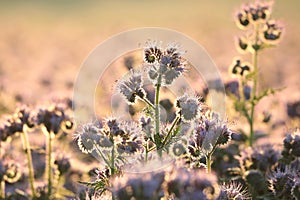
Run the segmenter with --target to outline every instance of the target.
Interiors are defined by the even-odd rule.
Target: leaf
[[[253,99],[253,102],[255,106],[262,98],[263,98],[267,96],[275,94],[277,92],[279,92],[286,88],[287,87],[284,87],[280,88],[276,88],[278,89],[270,88],[266,89],[263,91],[257,96]]]

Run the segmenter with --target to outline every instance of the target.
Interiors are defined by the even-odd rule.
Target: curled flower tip
[[[219,145],[224,145],[228,143],[231,139],[231,134],[232,134],[231,130],[227,127],[226,123],[224,123],[220,125],[220,130],[219,128],[220,132],[221,132],[216,144]]]
[[[266,21],[269,17],[271,13],[271,4],[263,3],[258,1],[254,4],[250,5],[249,10],[249,12],[250,18],[252,22],[256,22],[260,21],[262,22]]]
[[[164,52],[164,53],[161,59],[161,64],[165,65],[171,68],[175,68],[180,66],[181,64],[182,66],[182,56],[183,52],[181,52],[180,47],[180,45],[176,43],[172,44],[169,44]]]
[[[20,179],[22,175],[21,168],[19,164],[15,163],[12,161],[8,162],[5,166],[5,173],[3,177],[4,180],[9,183],[16,183]]]
[[[131,123],[123,122],[121,123],[120,124],[120,129],[125,133],[122,137],[121,135],[119,142],[115,142],[118,148],[119,149],[117,149],[119,153],[125,153],[130,154],[135,153],[141,151],[142,153],[144,146],[143,148],[144,141],[142,132],[142,128],[137,123],[133,122]]]
[[[85,124],[82,126],[80,132],[79,130],[77,134],[75,137],[76,140],[79,148],[82,152],[87,154],[92,152],[94,150],[96,142],[100,141],[100,135],[98,134],[100,131],[100,129],[99,129],[91,123],[87,123],[89,124]]]
[[[155,85],[157,82],[158,77],[161,77],[160,84],[165,85],[169,85],[185,71],[186,67],[186,62],[182,57],[182,56],[184,52],[180,50],[180,45],[176,43],[173,43],[168,45],[167,46],[164,50],[160,49],[159,58],[157,55],[155,58],[157,57],[156,62],[146,62],[148,65],[148,70],[147,68],[149,78]]]
[[[294,169],[289,166],[288,166],[283,170],[278,169],[275,171],[273,171],[268,179],[269,183],[269,188],[274,195],[275,199],[294,199],[294,195],[298,193],[299,196],[299,191],[295,191],[296,188],[299,189],[299,168]]]
[[[19,108],[18,107],[14,115],[14,118],[19,120],[24,124],[22,125],[27,125],[27,127],[32,128],[34,125],[32,113],[29,107],[28,107],[24,105]]]
[[[146,42],[146,47],[144,49],[144,60],[146,63],[150,63],[150,64],[155,62],[159,62],[160,59],[162,55],[161,43],[160,43],[156,41],[150,41],[150,40]]]
[[[238,37],[237,40],[237,47],[238,51],[242,52],[240,53],[245,53],[247,50],[249,45],[249,41],[248,38],[244,37]]]
[[[184,156],[188,151],[188,141],[184,139],[181,139],[181,140],[173,142],[169,147],[169,151],[170,155],[174,157],[174,158],[178,158]]]
[[[39,109],[37,114],[36,119],[38,125],[43,125],[46,129],[48,133],[51,133],[58,134],[64,124],[68,121],[70,121],[70,117],[67,115],[67,111],[65,107],[58,105],[54,104],[46,108],[41,108]]]
[[[235,58],[230,68],[230,72],[234,75],[238,75],[242,77],[243,76],[247,75],[247,73],[249,73],[251,68],[249,63],[243,62],[242,63],[241,59],[237,58],[236,60]]]
[[[236,17],[236,23],[239,28],[243,30],[247,28],[250,23],[249,14],[249,10],[248,6],[243,6],[239,12],[237,12]]]
[[[60,175],[62,175],[66,173],[70,168],[71,166],[69,158],[68,158],[64,156],[59,156],[54,162],[55,165],[57,165],[58,170],[60,173]]]
[[[267,22],[264,28],[263,37],[265,41],[270,42],[276,42],[280,39],[283,32],[283,26],[279,25],[279,23],[273,20]]]
[[[139,97],[142,99],[146,96],[145,91],[142,87],[143,85],[142,74],[133,70],[131,70],[129,75],[127,76],[125,76],[125,78],[119,81],[118,80],[117,86],[118,92],[122,94],[128,104],[133,104],[136,102],[136,98]]]
[[[192,121],[198,118],[199,118],[200,110],[200,104],[197,98],[193,97],[190,97],[186,94],[177,99],[176,105],[178,109],[178,114],[181,116],[183,121],[188,122]]]

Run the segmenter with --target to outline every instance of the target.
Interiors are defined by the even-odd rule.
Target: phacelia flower
[[[69,158],[66,157],[62,155],[59,156],[55,159],[54,164],[57,165],[58,170],[60,174],[61,175],[65,174],[70,168],[71,166]]]
[[[178,109],[178,113],[180,117],[181,116],[183,121],[188,122],[192,121],[198,118],[199,118],[200,112],[200,104],[197,98],[191,97],[190,97],[186,94],[177,99],[176,105]]]
[[[242,11],[239,11],[236,15],[237,20],[236,23],[239,28],[243,30],[244,29],[250,24],[249,13],[248,15],[249,11],[248,9],[245,5],[245,7],[240,10]]]
[[[159,62],[160,59],[163,53],[163,51],[161,47],[161,43],[159,43],[155,41],[147,41],[146,43],[146,47],[144,49],[144,60],[146,63],[150,63]]]
[[[170,199],[180,199],[184,200],[195,199],[216,199],[219,195],[220,190],[218,185],[216,176],[212,174],[208,174],[203,170],[189,170],[183,167],[173,167],[166,177],[166,189],[168,193],[172,198]]]
[[[249,63],[245,63],[240,60],[242,59],[237,58],[236,60],[235,58],[230,68],[230,71],[232,74],[241,76],[241,77],[246,75],[250,72],[251,68]]]
[[[168,150],[169,150],[170,155],[174,157],[174,158],[178,158],[181,157],[187,153],[188,149],[188,140],[183,138],[180,139],[180,140],[172,142],[169,146]]]
[[[269,17],[271,13],[271,4],[264,3],[260,2],[257,1],[255,4],[251,4],[249,7],[249,11],[248,12],[250,16],[250,18],[253,22],[262,21],[262,22],[266,21]]]
[[[169,85],[184,72],[186,67],[186,63],[182,56],[183,52],[180,50],[180,46],[177,44],[169,44],[166,48],[162,50],[160,47],[155,47],[157,48],[152,47],[150,48],[146,47],[144,51],[145,53],[145,58],[149,53],[149,49],[161,49],[157,53],[151,54],[149,55],[154,55],[146,60],[146,65],[149,79],[155,84]],[[148,61],[153,61],[151,62]]]
[[[245,37],[241,36],[242,37],[238,37],[237,40],[237,48],[241,53],[245,53],[246,52],[249,45],[249,39]]]
[[[231,95],[232,95],[239,99],[241,98],[239,92],[239,87],[241,87],[238,81],[234,80],[235,81],[232,81],[225,83],[225,88],[226,94],[230,96]],[[244,93],[244,96],[246,100],[249,100],[251,95],[251,87],[249,85],[245,85],[243,89]]]
[[[241,183],[231,182],[229,183],[224,184],[221,186],[221,190],[220,195],[217,199],[218,200],[232,200],[230,199],[239,200],[250,200],[251,198],[250,194],[248,192]]]
[[[7,162],[4,167],[5,168],[5,172],[3,178],[6,182],[11,183],[16,183],[20,179],[22,175],[21,168],[19,164],[14,162],[11,160]]]
[[[298,129],[293,132],[294,133],[288,134],[287,134],[283,142],[284,144],[284,148],[281,153],[283,157],[282,159],[285,163],[289,163],[296,159],[296,158],[300,157],[300,130]]]
[[[70,117],[67,113],[67,109],[63,106],[54,104],[50,106],[45,108],[40,108],[37,113],[36,120],[37,124],[39,125],[43,125],[46,129],[48,133],[51,133],[58,134],[61,130],[66,129],[72,129],[73,125],[73,123]]]
[[[250,25],[251,24],[259,22],[263,22],[262,23],[268,20],[271,14],[271,11],[272,7],[271,3],[267,3],[256,1],[258,2],[256,2],[252,4],[244,4],[240,10],[236,15],[237,21],[236,23],[239,28],[244,29]]]
[[[299,187],[299,183],[300,179],[299,174],[299,167],[298,169],[294,169],[290,167],[287,166],[284,170],[276,169],[278,170],[273,171],[269,178],[269,188],[272,192],[274,195],[275,199],[294,199],[293,193],[294,195],[295,193],[295,187]]]
[[[162,196],[163,198],[162,185],[164,181],[165,173],[164,171],[160,172],[154,172],[141,174],[137,173],[127,173],[125,174],[121,177],[117,177],[112,180],[113,195],[114,194],[118,200],[143,199],[147,200],[154,199],[161,199]]]
[[[280,157],[280,153],[277,147],[269,144],[267,145],[258,146],[254,148],[247,148],[240,152],[240,156],[236,157],[240,164],[240,168],[242,168],[245,170],[251,170],[251,169],[255,170],[259,170],[262,172],[266,173],[275,168]]]
[[[112,143],[108,137],[96,126],[92,123],[87,123],[82,126],[81,129],[75,137],[76,140],[79,148],[82,152],[87,154],[92,152],[95,148],[96,144],[98,144],[101,139],[101,135],[105,140],[105,147],[112,147]]]
[[[289,117],[294,118],[300,118],[300,100],[293,102],[291,102],[287,103],[286,107],[287,109],[287,113]]]
[[[264,40],[270,42],[275,42],[279,40],[281,36],[283,31],[283,27],[279,25],[277,21],[272,20],[267,22],[264,28],[263,35]]]
[[[136,101],[137,97],[141,98],[142,100],[145,96],[145,92],[143,88],[143,83],[142,74],[133,70],[131,70],[129,75],[119,81],[118,80],[117,86],[118,92],[122,94],[128,104],[134,104]]]
[[[0,139],[1,141],[5,141],[10,137],[17,133],[23,132],[25,126],[28,128],[32,128],[34,125],[33,115],[29,108],[25,106],[20,106],[22,107],[17,108],[14,114],[10,116],[5,120],[3,124],[0,125]]]
[[[202,152],[206,154],[212,151],[214,145],[223,145],[229,142],[231,138],[231,132],[230,130],[225,123],[221,122],[218,118],[217,115],[213,115],[212,118],[210,118],[203,116],[201,120],[197,121],[196,125],[190,145],[191,145],[196,149],[201,149]]]

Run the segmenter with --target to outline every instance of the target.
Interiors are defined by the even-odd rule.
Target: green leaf
[[[253,105],[255,105],[263,98],[267,96],[272,95],[276,93],[281,91],[287,87],[283,87],[281,88],[276,88],[278,89],[270,88],[266,89],[263,91],[257,96],[253,99],[253,103],[256,103]]]

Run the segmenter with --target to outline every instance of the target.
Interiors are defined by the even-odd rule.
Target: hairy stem
[[[93,143],[98,154],[99,156],[100,154],[100,156],[109,168],[111,169],[114,167],[112,167],[110,162],[108,161],[110,160],[107,160],[101,151],[98,147],[98,146],[94,140]]]
[[[160,112],[159,103],[159,99],[161,84],[161,75],[159,75],[158,78],[156,86],[155,95],[155,131],[156,129],[155,136],[155,141],[156,145],[158,148],[159,149],[161,148],[161,144],[160,131]]]
[[[180,116],[177,116],[173,122],[171,127],[163,141],[161,146],[164,147],[164,146],[168,141],[171,135],[174,128],[178,122],[180,118]]]
[[[48,188],[48,195],[49,199],[52,193],[52,171],[51,167],[52,163],[52,141],[53,143],[52,139],[54,138],[54,134],[53,132],[49,132],[45,135],[47,136],[46,143],[46,168]]]
[[[3,180],[1,180],[0,187],[0,199],[5,199],[5,181]]]
[[[207,173],[210,174],[211,172],[211,153],[209,153],[206,155],[206,159]]]
[[[150,100],[145,97],[143,98],[139,98],[152,108],[155,109],[155,107],[150,101]]]
[[[115,147],[114,140],[112,140],[113,142],[113,148],[111,154],[111,175],[113,176],[115,173]]]
[[[256,97],[258,80],[258,51],[259,50],[255,49],[253,55],[252,62],[254,70],[253,86],[251,96],[251,103],[250,116],[249,123],[250,129],[249,146],[253,146],[254,140],[254,115],[256,103],[254,102]],[[259,44],[258,43],[259,35],[259,28],[258,23],[255,27],[255,45]]]
[[[30,145],[26,128],[24,126],[24,130],[20,135],[22,142],[24,151],[26,155],[28,171],[29,180],[30,190],[31,188],[32,197],[34,197],[36,196],[35,192],[34,183],[34,170],[32,162],[31,149]]]

